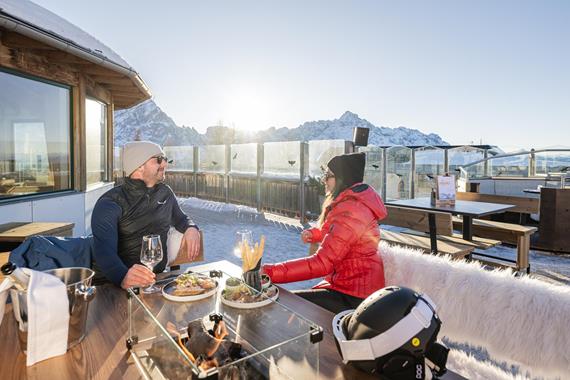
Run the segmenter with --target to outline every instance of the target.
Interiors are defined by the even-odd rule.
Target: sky
[[[436,133],[451,144],[479,143],[497,145],[506,150],[570,146],[570,0],[457,0],[409,1],[359,0],[215,1],[35,0],[38,4],[65,18],[102,41],[125,59],[141,76],[150,87],[155,101],[178,125],[191,126],[203,133],[207,127],[220,124],[245,130],[258,130],[273,126],[294,128],[307,121],[337,119],[348,109],[377,126],[414,128],[426,133]]]

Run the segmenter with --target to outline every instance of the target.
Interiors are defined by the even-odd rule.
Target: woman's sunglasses
[[[332,178],[336,177],[335,176],[332,172],[328,171],[323,174],[322,181],[325,182],[329,179]]]

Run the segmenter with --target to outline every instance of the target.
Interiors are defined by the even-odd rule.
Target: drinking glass
[[[242,244],[248,244],[251,248],[253,245],[253,238],[252,231],[250,230],[244,229],[242,230],[238,230],[236,233],[235,243],[234,248],[234,255],[239,258],[241,259],[242,257],[241,248]]]
[[[143,236],[140,259],[141,263],[152,271],[155,265],[161,262],[163,258],[163,252],[162,247],[161,240],[159,235],[147,235]],[[153,284],[143,289],[143,292],[148,294],[153,293],[159,292],[161,288]]]

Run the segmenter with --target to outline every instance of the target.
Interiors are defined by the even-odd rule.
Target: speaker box
[[[367,146],[368,142],[369,130],[368,128],[354,127],[353,132],[353,141],[355,146]]]

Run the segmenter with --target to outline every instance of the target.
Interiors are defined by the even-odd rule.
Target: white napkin
[[[167,250],[168,256],[167,267],[171,263],[175,261],[178,255],[182,242],[183,234],[178,231],[174,227],[170,227],[167,236]]]
[[[52,275],[24,268],[23,269],[30,277],[27,294],[28,316],[28,332],[26,365],[30,366],[40,361],[53,357],[65,354],[67,350],[69,315],[69,303],[66,285],[58,278]]]
[[[7,300],[8,292],[12,285],[12,281],[10,279],[6,278],[0,284],[0,325],[1,325],[3,318],[5,309],[5,305]]]

